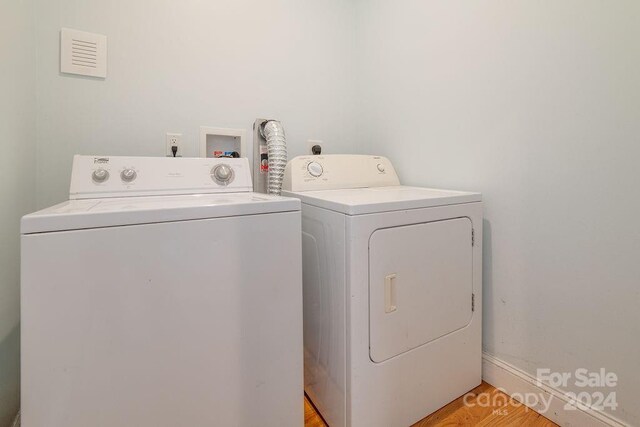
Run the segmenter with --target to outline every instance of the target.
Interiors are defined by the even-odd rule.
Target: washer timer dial
[[[212,178],[220,185],[226,185],[230,184],[233,180],[234,176],[234,171],[229,165],[225,164],[219,164],[212,169],[210,173]]]

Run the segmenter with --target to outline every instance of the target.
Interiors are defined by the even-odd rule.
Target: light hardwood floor
[[[508,396],[484,382],[472,391],[473,397],[467,399],[467,403],[474,404],[478,395],[483,395],[482,402],[486,402],[486,397],[490,397],[489,401],[494,403],[490,406],[464,405],[463,396],[459,398],[415,424],[413,427],[442,426],[520,426],[551,427],[557,425],[531,409],[510,400]],[[327,427],[305,396],[305,427]]]

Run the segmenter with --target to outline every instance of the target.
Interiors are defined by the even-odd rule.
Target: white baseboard
[[[512,396],[514,393],[521,395],[532,393],[544,397],[545,401],[550,401],[549,409],[543,414],[541,405],[531,407],[547,418],[563,427],[604,427],[608,426],[623,427],[628,425],[605,413],[591,408],[584,408],[566,409],[565,407],[571,400],[560,390],[538,382],[534,377],[503,361],[489,354],[483,353],[483,361],[482,374],[484,381]]]

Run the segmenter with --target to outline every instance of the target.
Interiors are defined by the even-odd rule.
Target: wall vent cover
[[[60,52],[61,56],[60,61],[61,66],[60,71],[64,73],[104,78],[107,76],[107,37],[104,35],[89,33],[71,29],[63,28],[61,31],[61,48]]]

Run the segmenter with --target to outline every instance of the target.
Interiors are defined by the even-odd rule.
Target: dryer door
[[[375,362],[381,362],[423,345],[464,327],[470,322],[472,314],[472,225],[469,218],[453,219],[378,230],[372,234],[369,244],[369,274],[370,357]]]

